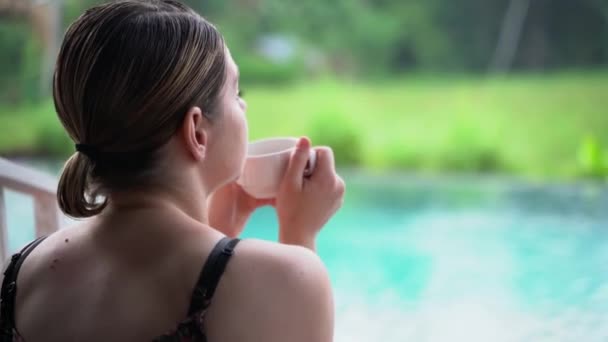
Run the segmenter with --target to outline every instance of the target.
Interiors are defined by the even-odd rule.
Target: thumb
[[[304,172],[310,156],[310,152],[311,144],[310,140],[306,137],[301,137],[298,142],[295,149],[290,158],[284,179],[289,185],[294,187],[298,190],[302,188],[302,184],[304,175]]]

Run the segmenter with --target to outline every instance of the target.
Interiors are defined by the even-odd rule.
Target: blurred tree
[[[61,21],[61,0],[38,0],[34,1],[28,0],[1,0],[0,5],[0,13],[2,22],[15,29],[4,29],[2,33],[14,36],[4,41],[0,41],[0,48],[3,42],[10,44],[11,38],[17,37],[20,42],[18,46],[14,45],[10,51],[14,56],[19,55],[6,66],[14,72],[17,76],[10,77],[11,71],[1,75],[3,80],[9,82],[9,93],[14,93],[13,99],[25,99],[32,100],[50,95],[52,72],[55,57],[60,44],[62,28]],[[36,87],[31,87],[36,78],[38,83]],[[33,73],[32,68],[36,69]]]
[[[503,19],[499,37],[490,67],[491,71],[500,72],[508,72],[512,66],[515,55],[516,55],[524,25],[528,12],[530,4],[530,0],[511,0],[505,13]]]
[[[484,72],[491,66],[496,70],[538,70],[577,67],[591,68],[608,65],[608,0],[460,0],[456,2],[444,0],[306,0],[183,0],[215,23],[225,36],[234,55],[246,62],[253,78],[274,78],[286,80],[299,74],[293,66],[275,67],[257,57],[257,45],[262,37],[278,35],[292,39],[302,48],[297,53],[302,56],[313,55],[322,60],[335,73],[367,75],[388,75],[413,69],[426,71],[433,70]],[[61,21],[63,29],[86,8],[102,0],[35,0],[46,4],[31,12],[31,0],[0,0],[0,60],[6,64],[0,67],[0,90],[14,99],[30,99],[23,93],[31,90],[32,77],[40,77],[48,92],[48,79],[56,44],[52,37],[60,38],[57,22]],[[37,58],[46,72],[31,72],[32,66]]]

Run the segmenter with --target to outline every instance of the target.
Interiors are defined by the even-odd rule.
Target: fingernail
[[[297,145],[296,145],[298,149],[304,148],[307,144],[307,140],[304,138],[300,138],[298,141]]]

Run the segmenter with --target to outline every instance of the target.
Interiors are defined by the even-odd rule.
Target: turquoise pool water
[[[465,341],[608,341],[608,187],[590,184],[564,185],[542,185],[487,178],[428,179],[346,174],[348,189],[345,205],[321,233],[318,252],[326,262],[334,284],[337,313],[335,342]],[[33,236],[33,221],[29,198],[8,192],[10,243],[14,249]],[[272,240],[276,238],[277,223],[272,209],[263,209],[255,213],[244,235]]]

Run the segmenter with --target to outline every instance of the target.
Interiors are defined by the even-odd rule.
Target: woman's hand
[[[315,251],[315,242],[317,234],[342,205],[345,191],[345,183],[337,173],[335,169],[333,151],[327,147],[314,148],[317,155],[317,163],[313,174],[309,177],[304,177],[304,173],[310,154],[311,144],[307,138],[300,138],[297,147],[291,157],[277,196],[275,205],[279,222],[279,239],[282,243],[299,245]]]
[[[248,194],[235,182],[231,182],[215,191],[209,198],[207,202],[209,219],[210,226],[218,230],[226,235],[233,238],[239,236],[243,230],[251,214],[258,208],[267,205],[274,205],[275,199],[256,199]]]

